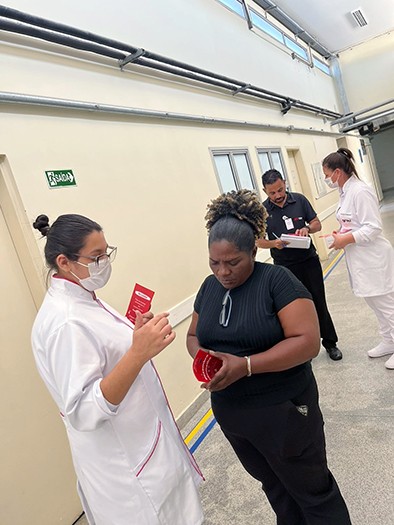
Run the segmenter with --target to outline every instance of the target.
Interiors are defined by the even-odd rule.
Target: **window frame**
[[[280,147],[256,147],[256,152],[258,160],[261,173],[261,177],[267,170],[263,171],[261,163],[259,153],[267,153],[268,155],[270,167],[269,169],[278,169],[274,165],[271,154],[276,152],[279,156],[282,168],[281,173],[285,181],[287,190],[291,191],[291,186],[289,178],[287,173],[287,169],[284,160],[284,156]]]
[[[220,192],[224,193],[221,177],[215,161],[215,156],[228,155],[230,166],[235,184],[234,190],[244,189],[240,181],[235,161],[233,156],[241,154],[246,156],[245,157],[253,189],[258,195],[261,198],[259,186],[257,182],[250,155],[247,147],[225,148],[214,148],[209,148],[209,149],[215,172],[216,178]]]
[[[324,62],[325,58],[312,52],[312,49],[305,42],[298,39],[296,35],[290,29],[284,30],[282,27],[275,19],[271,20],[272,17],[268,18],[267,12],[261,13],[242,0],[232,0],[228,3],[224,0],[215,0],[221,5],[233,13],[248,21],[249,29],[255,29],[281,45],[288,51],[290,51],[290,55],[293,59],[296,58],[304,63],[311,68],[315,68],[327,75],[332,77],[330,66]],[[272,27],[272,32],[261,27],[256,23],[256,19],[261,19],[264,25]],[[229,5],[231,2],[239,6],[239,11]],[[245,12],[245,8],[248,12],[248,17]]]
[[[329,76],[332,76],[330,68],[331,67],[327,64],[320,58],[312,54],[312,59],[314,67],[321,71],[325,74]]]
[[[237,11],[233,8],[227,2],[226,4],[226,0],[217,0],[220,4],[233,13],[245,19],[245,15],[243,3],[239,0],[231,0],[235,3],[238,3],[240,6],[242,13],[242,14]]]

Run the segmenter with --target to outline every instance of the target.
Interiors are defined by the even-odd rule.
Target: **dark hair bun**
[[[42,236],[46,236],[50,227],[49,224],[49,217],[43,214],[37,217],[33,224],[33,228],[39,230],[42,235]]]

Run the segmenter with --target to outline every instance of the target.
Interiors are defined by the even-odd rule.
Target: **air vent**
[[[360,8],[350,12],[353,18],[356,22],[359,27],[363,27],[367,25],[368,23],[365,17]]]

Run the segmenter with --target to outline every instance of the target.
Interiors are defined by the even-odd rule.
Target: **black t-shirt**
[[[240,356],[249,356],[269,349],[285,338],[277,313],[284,307],[298,298],[311,298],[310,294],[297,278],[286,268],[264,263],[256,262],[252,274],[245,283],[229,292],[232,300],[231,312],[227,328],[220,325],[219,320],[224,295],[227,291],[213,274],[206,278],[197,295],[194,306],[195,311],[199,315],[196,333],[200,345],[204,348]],[[312,375],[310,361],[285,371],[264,373],[242,378],[221,391],[212,393],[212,400],[241,405],[269,405],[279,403],[296,396],[306,388]]]
[[[297,193],[287,193],[286,203],[282,208],[273,203],[268,199],[263,203],[268,213],[267,222],[267,234],[269,240],[274,240],[282,234],[294,234],[297,229],[300,229],[317,216],[317,214],[308,200],[304,195]],[[271,256],[275,264],[289,267],[292,264],[297,264],[317,255],[315,247],[311,241],[310,247],[306,249],[285,248],[281,250],[274,248],[270,249]]]

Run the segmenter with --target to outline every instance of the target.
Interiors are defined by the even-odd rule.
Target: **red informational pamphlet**
[[[221,367],[223,361],[216,357],[211,355],[207,352],[201,349],[199,349],[193,361],[193,370],[194,374],[198,381],[205,382],[209,382]]]
[[[135,323],[137,310],[143,314],[149,311],[151,307],[151,303],[155,292],[136,283],[127,309],[126,316],[134,325]]]

